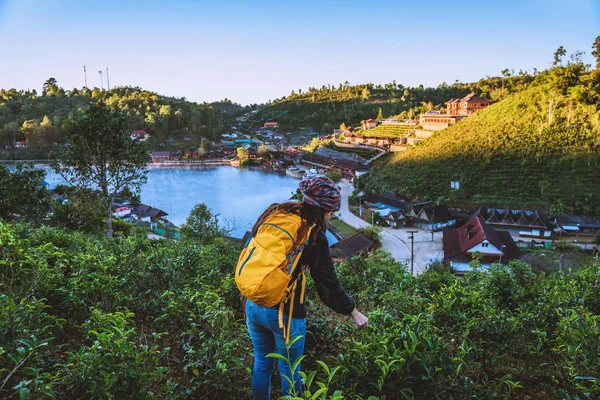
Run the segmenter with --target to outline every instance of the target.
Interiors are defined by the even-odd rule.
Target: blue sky
[[[291,91],[330,84],[396,81],[408,86],[436,86],[442,82],[473,81],[488,75],[498,75],[503,68],[520,69],[547,68],[557,47],[561,45],[569,51],[586,51],[585,61],[592,63],[591,44],[600,31],[600,0],[455,1],[451,0],[413,1],[343,1],[313,0],[297,1],[275,0],[235,1],[71,0],[0,0],[0,88],[40,89],[44,81],[53,75],[64,88],[83,87],[83,64],[88,68],[88,87],[100,86],[99,70],[109,68],[111,86],[138,86],[163,94],[198,101],[212,101],[228,98],[241,104],[258,103],[288,95]]]

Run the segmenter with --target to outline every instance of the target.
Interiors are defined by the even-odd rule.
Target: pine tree
[[[591,54],[596,58],[596,69],[600,70],[600,35],[598,35],[595,40],[592,46],[593,50]]]
[[[380,107],[378,112],[377,119],[377,120],[381,121],[384,118],[383,115],[381,107]]]

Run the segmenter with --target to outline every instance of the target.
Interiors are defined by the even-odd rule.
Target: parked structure
[[[447,266],[451,267],[458,273],[463,273],[472,269],[469,264],[472,260],[473,254],[478,253],[482,256],[480,261],[482,266],[486,268],[492,264],[498,262],[506,264],[511,260],[518,258],[521,252],[509,233],[504,231],[497,231],[490,226],[479,216],[475,216],[464,225],[459,228],[448,228],[443,230],[443,242],[444,258]]]

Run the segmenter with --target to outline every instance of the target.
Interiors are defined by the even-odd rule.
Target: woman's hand
[[[356,308],[352,311],[351,316],[354,322],[358,327],[362,328],[366,328],[368,325],[368,318],[360,312],[359,312]]]

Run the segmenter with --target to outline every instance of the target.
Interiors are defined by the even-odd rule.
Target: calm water
[[[234,224],[236,227],[231,236],[242,237],[268,205],[289,199],[300,181],[284,175],[263,172],[258,169],[241,169],[225,166],[150,166],[147,182],[142,189],[141,196],[142,203],[162,209],[169,214],[169,219],[176,225],[182,225],[195,205],[202,202],[206,204],[214,214],[218,214],[222,225]],[[45,169],[47,173],[46,180],[51,188],[65,181],[46,165],[36,165],[36,167]],[[332,235],[328,234],[330,245],[337,241]]]

